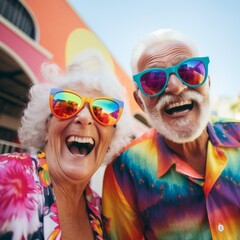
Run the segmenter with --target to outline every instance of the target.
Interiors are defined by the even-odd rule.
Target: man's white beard
[[[149,117],[149,120],[152,125],[152,127],[156,128],[159,133],[165,138],[177,143],[184,143],[193,141],[200,136],[203,131],[206,127],[209,120],[210,112],[210,108],[209,97],[204,97],[199,93],[190,89],[189,91],[182,93],[180,96],[164,95],[159,100],[155,107],[149,111],[145,105],[145,109]],[[175,120],[171,120],[171,125],[164,121],[161,114],[161,111],[166,104],[167,103],[174,102],[178,99],[185,100],[192,100],[194,103],[194,107],[198,107],[199,111],[199,115],[198,119],[194,122],[190,122],[189,120],[185,119],[176,119],[174,123],[172,122]],[[180,128],[182,130],[176,130]]]

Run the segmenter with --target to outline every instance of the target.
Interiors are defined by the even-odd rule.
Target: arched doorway
[[[32,81],[17,59],[9,52],[4,48],[0,46],[0,101],[0,140],[6,141],[14,143],[18,143],[17,130],[20,125],[20,119],[24,108],[25,108],[28,101],[27,97],[29,88],[32,84]]]

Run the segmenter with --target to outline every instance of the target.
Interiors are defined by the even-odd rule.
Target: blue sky
[[[228,97],[233,98],[240,94],[240,62],[240,13],[239,15],[240,4],[240,0],[203,0],[199,1],[187,0],[123,0],[119,1],[113,0],[67,0],[87,25],[98,37],[129,76],[131,76],[130,67],[130,58],[132,49],[137,41],[143,37],[147,33],[160,28],[173,28],[186,34],[196,43],[200,50],[202,56],[210,56],[209,73],[211,77],[211,94],[212,98],[223,97]]]

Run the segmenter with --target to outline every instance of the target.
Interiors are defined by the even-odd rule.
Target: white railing
[[[0,139],[0,154],[16,152],[29,152],[30,150],[29,148],[20,144],[15,143],[3,140]]]

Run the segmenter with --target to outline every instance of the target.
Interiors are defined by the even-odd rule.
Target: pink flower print
[[[33,231],[37,229],[38,223],[38,212],[39,196],[40,190],[35,183],[34,179],[31,173],[25,170],[22,165],[22,168],[16,167],[7,167],[1,170],[0,187],[0,213],[1,211],[0,220],[0,226],[5,227],[7,231],[13,231],[18,227],[17,233],[19,238],[27,235],[27,226]],[[29,223],[28,225],[23,223]]]
[[[55,204],[54,202],[50,208],[50,213],[51,211],[50,215],[51,213],[50,217],[56,225],[53,231],[48,238],[48,240],[55,240],[59,234],[60,232],[60,228],[58,216],[57,210],[57,206],[56,201]]]
[[[57,206],[56,202],[54,202],[50,208],[51,214],[52,212],[51,218],[53,221],[59,225],[58,219]]]
[[[30,156],[24,153],[13,153],[5,155],[0,155],[0,165],[2,164],[6,164],[10,167],[23,168],[28,169],[32,169],[33,165],[33,162]]]
[[[87,185],[86,192],[86,198],[88,202],[88,206],[94,214],[100,218],[101,206],[101,199],[98,194],[97,194],[88,186]]]

